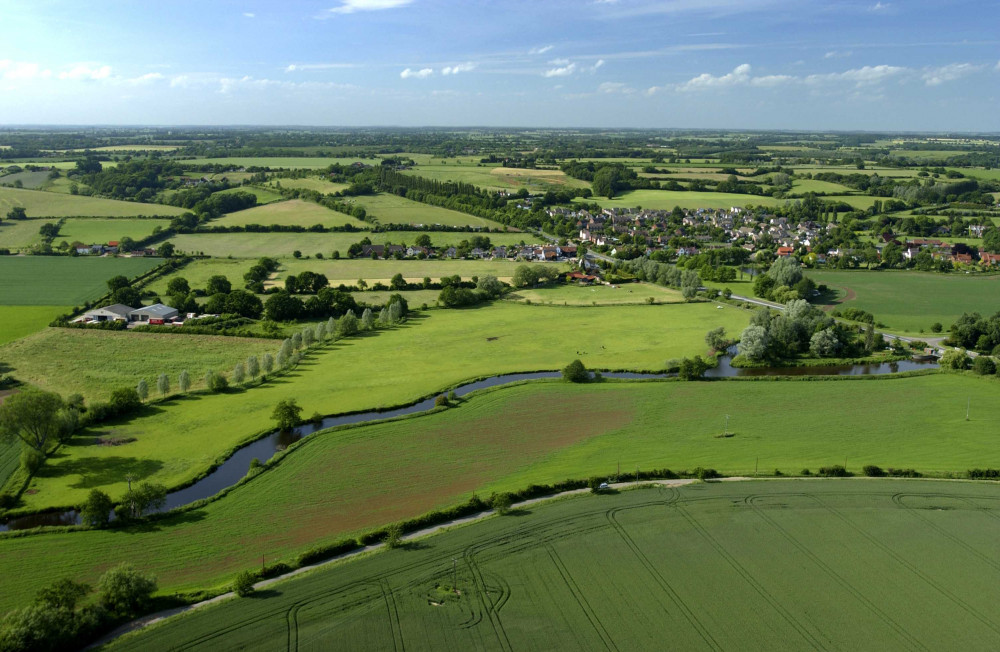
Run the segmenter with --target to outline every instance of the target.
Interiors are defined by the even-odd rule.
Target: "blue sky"
[[[189,1],[159,2],[76,2],[0,0],[0,124],[215,124],[736,128],[1000,131],[1000,2],[961,0],[875,0],[824,2],[801,0],[462,0]]]

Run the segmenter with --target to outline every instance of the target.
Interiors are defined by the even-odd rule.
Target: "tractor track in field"
[[[917,518],[930,528],[943,536],[984,563],[996,570],[1000,571],[1000,563],[978,550],[922,514],[921,509],[905,505],[904,497],[916,495],[923,497],[942,498],[952,498],[970,504],[968,499],[953,496],[924,494],[900,494],[892,495],[892,501],[898,506]],[[988,511],[972,505],[973,508],[997,519],[997,515],[988,513]]]

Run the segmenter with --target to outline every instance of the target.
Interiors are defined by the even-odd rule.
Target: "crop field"
[[[170,224],[169,220],[153,219],[105,219],[99,218],[85,219],[68,219],[61,227],[55,242],[60,242],[64,240],[70,243],[79,242],[86,244],[105,244],[111,241],[119,241],[126,237],[138,240],[151,235],[156,227],[165,228]]]
[[[653,284],[641,283],[631,283],[616,286],[606,285],[583,286],[567,285],[549,288],[520,289],[507,297],[511,300],[529,302],[533,304],[546,304],[579,306],[592,305],[614,305],[647,303],[651,299],[658,303],[682,303],[684,299],[680,292],[675,290]]]
[[[978,311],[986,317],[1000,310],[1000,276],[968,276],[960,274],[939,274],[910,271],[904,272],[881,272],[826,270],[807,273],[818,284],[825,284],[838,291],[838,299],[832,304],[833,308],[841,309],[855,307],[870,311],[891,329],[913,334],[926,331],[928,335],[931,324],[940,322],[946,331],[953,322],[965,312]]]
[[[39,230],[42,225],[56,223],[56,219],[4,220],[0,221],[0,247],[11,249],[26,249],[34,245],[41,244],[42,239]]]
[[[212,158],[184,159],[177,162],[183,165],[231,165],[245,167],[268,167],[274,169],[284,168],[289,169],[323,169],[335,163],[347,165],[359,161],[368,165],[377,165],[381,164],[381,158],[366,159],[350,158],[340,158],[332,157],[328,158],[312,157],[226,157],[224,158]]]
[[[229,279],[234,288],[242,288],[245,284],[242,276],[255,264],[256,260],[244,259],[215,259],[197,259],[171,274],[158,278],[146,287],[152,291],[162,296],[166,294],[169,281],[175,277],[181,277],[187,279],[191,288],[204,289],[210,276],[221,275]],[[171,242],[176,242],[176,238],[171,238]]]
[[[110,644],[108,650],[218,650],[219,645],[273,649],[427,650],[680,649],[691,650],[914,649],[992,649],[1000,643],[994,606],[1000,595],[994,540],[1000,533],[1000,506],[990,486],[962,484],[822,480],[699,484],[638,489],[604,496],[582,496],[530,506],[513,516],[496,517],[424,538],[399,549],[340,562],[266,588],[253,597],[229,600],[170,619]]]
[[[479,166],[477,162],[449,159],[447,163],[435,158],[432,162],[418,164],[415,168],[404,173],[440,181],[450,181],[472,184],[483,189],[498,190],[514,190],[525,188],[531,191],[540,191],[590,187],[588,183],[565,175],[561,170],[543,169],[532,169]]]
[[[358,197],[349,200],[364,207],[368,213],[383,223],[458,226],[504,229],[504,226],[497,222],[465,213],[426,204],[390,194],[382,194]]]
[[[124,275],[131,278],[141,275],[162,262],[160,258],[53,257],[31,256],[20,257],[0,256],[0,305],[77,305],[97,298],[107,293],[106,281],[116,275]]]
[[[29,217],[61,217],[84,216],[111,217],[147,216],[170,216],[179,215],[185,211],[181,208],[158,204],[148,204],[57,193],[0,187],[0,211],[4,216],[12,208],[18,206],[24,207]]]
[[[278,201],[229,214],[211,222],[212,225],[223,226],[243,226],[250,224],[271,225],[276,224],[308,227],[320,224],[326,227],[341,226],[348,224],[363,229],[369,228],[365,223],[350,216],[324,207],[311,202],[296,199],[294,200]]]
[[[669,210],[676,206],[683,208],[719,208],[742,207],[748,205],[773,206],[782,202],[769,196],[708,192],[671,191],[663,190],[634,190],[625,192],[613,199],[595,197],[577,200],[586,203],[597,203],[605,208],[620,208],[639,207],[650,209]]]
[[[36,305],[24,306],[0,305],[0,346],[7,343],[38,331],[46,327],[54,318],[71,310],[72,306],[58,306]],[[4,366],[0,362],[0,367]]]
[[[259,204],[266,204],[282,200],[283,196],[271,190],[258,186],[239,186],[239,187],[227,189],[214,194],[234,194],[240,192],[253,194],[257,199]]]
[[[505,303],[476,309],[427,311],[416,315],[403,326],[331,344],[315,352],[297,370],[250,391],[202,396],[158,406],[156,417],[94,430],[90,434],[136,438],[125,447],[75,446],[34,480],[33,493],[24,497],[31,508],[80,502],[91,486],[104,486],[114,497],[123,494],[126,460],[145,460],[153,480],[174,487],[196,476],[223,452],[269,427],[274,403],[293,396],[307,413],[330,414],[404,404],[459,383],[486,375],[561,368],[576,357],[592,368],[661,370],[668,359],[705,353],[704,332],[721,325],[736,333],[748,324],[749,313],[731,307],[720,311],[710,304],[575,308],[532,306]],[[187,346],[173,334],[151,342],[164,348],[164,359],[131,334],[62,330],[31,336],[5,346],[0,356],[19,372],[23,366],[27,379],[43,388],[102,397],[118,386],[134,386],[140,376],[152,379],[163,370],[179,371],[187,366],[195,379],[194,365],[205,357],[201,345]],[[96,366],[89,361],[106,358],[116,346],[129,347],[114,357],[115,362],[130,351],[142,351],[143,359]],[[213,362],[213,368],[224,371],[248,354],[244,350]],[[262,351],[277,352],[280,340],[256,340]],[[80,332],[93,338],[82,340]]]
[[[280,183],[282,188],[311,190],[327,194],[341,191],[349,186],[349,184],[343,183],[335,183],[322,178],[309,177],[308,178],[288,179],[284,178],[273,181],[272,184]]]
[[[796,193],[815,192],[820,192],[830,194],[848,194],[853,192],[852,189],[839,183],[808,179],[795,179],[792,185],[792,191]]]
[[[19,440],[14,441],[10,440],[0,440],[0,488],[2,488],[19,466],[19,458],[21,450],[21,445]],[[3,398],[0,398],[1,403]]]
[[[119,387],[134,387],[140,378],[145,378],[154,395],[158,373],[167,373],[176,387],[178,374],[185,369],[189,372],[193,388],[202,387],[204,374],[211,369],[229,375],[235,363],[245,361],[249,355],[276,354],[280,341],[264,339],[195,335],[180,335],[57,328],[50,328],[5,345],[0,351],[0,357],[19,379],[65,395],[75,392],[81,393],[89,400],[105,400],[112,390]]]
[[[0,177],[0,184],[8,185],[12,185],[19,181],[21,182],[23,188],[28,189],[37,189],[43,185],[48,179],[49,171],[25,171]]]

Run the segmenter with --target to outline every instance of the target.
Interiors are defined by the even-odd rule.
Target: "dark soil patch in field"
[[[821,310],[828,312],[841,305],[846,302],[855,300],[857,296],[856,292],[851,288],[847,287],[848,288],[843,288],[846,294],[840,299],[833,301],[826,305],[822,306]]]
[[[119,446],[137,441],[137,438],[133,437],[101,437],[97,439],[97,443],[102,446]]]

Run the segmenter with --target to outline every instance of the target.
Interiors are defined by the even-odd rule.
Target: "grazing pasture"
[[[326,194],[338,192],[348,187],[350,184],[332,182],[322,178],[310,177],[305,178],[284,178],[271,181],[271,185],[280,184],[281,188],[294,189],[312,190]]]
[[[633,369],[662,369],[668,359],[705,352],[704,333],[719,324],[736,333],[748,323],[748,313],[732,308],[717,310],[710,304],[580,308],[529,306],[508,303],[463,310],[435,310],[415,315],[403,326],[330,344],[309,354],[306,361],[290,373],[249,391],[200,396],[158,406],[156,416],[103,427],[90,434],[136,438],[127,447],[72,446],[37,479],[25,501],[32,508],[77,503],[91,486],[104,486],[114,497],[122,494],[128,460],[143,460],[153,481],[174,487],[195,478],[223,452],[270,427],[273,407],[280,399],[295,398],[307,413],[329,414],[401,405],[465,381],[487,375],[561,368],[576,357],[592,368]],[[23,368],[30,381],[44,388],[102,397],[118,386],[134,386],[141,376],[152,382],[160,371],[176,372],[204,358],[199,340],[188,347],[178,335],[165,335],[146,346],[135,334],[86,331],[56,332],[28,337],[6,346],[1,355],[19,374]],[[103,359],[117,347],[123,347],[115,362],[131,351],[143,350],[142,358],[89,369],[91,359]],[[220,360],[212,367],[223,372],[247,354],[233,352],[227,365]],[[256,340],[262,351],[278,352],[280,340]],[[162,346],[167,359],[160,357],[155,346]],[[72,348],[74,357],[62,353]]]
[[[497,222],[465,213],[430,205],[385,193],[375,195],[363,196],[345,200],[362,206],[381,223],[462,226],[507,230],[504,226]]]
[[[62,226],[54,242],[66,241],[70,243],[77,242],[88,244],[105,244],[112,241],[119,241],[126,237],[138,240],[151,235],[156,227],[165,228],[169,225],[169,220],[153,219],[127,219],[121,218],[111,219],[96,218],[92,219],[68,219]]]
[[[329,209],[314,203],[301,200],[282,200],[274,200],[274,202],[229,214],[212,221],[210,225],[225,226],[244,226],[248,224],[258,224],[267,226],[276,224],[308,227],[320,224],[326,227],[342,226],[348,224],[364,230],[369,227],[363,222],[343,213]]]
[[[30,256],[18,257],[0,256],[0,305],[78,305],[90,300],[94,300],[107,293],[106,281],[116,275],[122,275],[133,278],[146,272],[162,262],[159,258],[54,257]]]
[[[39,230],[44,224],[53,224],[59,220],[53,219],[12,220],[4,219],[0,223],[0,247],[15,250],[24,249],[41,244],[42,240]]]
[[[5,215],[12,208],[17,206],[24,207],[29,217],[63,217],[82,216],[113,217],[152,216],[174,216],[183,213],[184,209],[168,205],[133,202],[33,190],[0,187],[0,214]]]
[[[524,263],[505,260],[452,260],[444,259],[422,260],[376,260],[359,258],[352,260],[297,260],[291,259],[282,261],[286,269],[281,275],[282,280],[288,273],[300,273],[307,270],[325,274],[334,286],[340,283],[353,284],[363,278],[369,285],[376,281],[388,283],[395,274],[401,273],[408,282],[420,282],[426,277],[436,280],[444,276],[460,275],[463,279],[491,274],[505,281],[509,281],[517,267]],[[562,272],[568,268],[564,264],[545,263],[556,266]],[[466,237],[470,234],[455,233],[450,235]]]
[[[284,649],[291,640],[296,649],[407,650],[472,649],[494,650],[611,649],[830,649],[991,649],[999,642],[993,607],[1000,594],[993,542],[1000,532],[998,499],[990,487],[964,483],[944,486],[928,482],[822,480],[701,484],[647,488],[601,496],[586,495],[542,504],[430,536],[398,549],[338,563],[274,585],[251,598],[230,600],[171,619],[113,642],[107,649],[118,651],[160,649],[215,650],[221,645]]]
[[[271,190],[258,186],[240,186],[232,188],[214,193],[218,195],[233,194],[241,192],[252,194],[256,197],[259,204],[267,204],[273,202],[280,201],[284,198],[279,194]]]
[[[265,167],[273,169],[323,169],[335,163],[346,165],[359,161],[367,165],[378,165],[382,162],[380,158],[366,159],[350,158],[292,157],[226,157],[224,158],[185,159],[177,161],[186,166],[219,165],[228,165],[246,168],[251,167]]]
[[[632,283],[614,286],[601,284],[589,286],[566,285],[548,288],[520,289],[508,296],[508,300],[542,304],[567,305],[573,306],[639,304],[648,303],[650,299],[657,303],[680,303],[685,300],[679,291],[657,285],[644,283]]]
[[[655,190],[634,190],[624,192],[612,199],[597,197],[576,200],[585,203],[596,203],[605,208],[627,208],[640,206],[647,209],[669,210],[676,206],[683,208],[721,208],[740,207],[749,205],[762,206],[773,206],[782,202],[769,196],[706,192]]]
[[[1000,310],[1000,276],[978,276],[959,274],[944,274],[909,271],[866,271],[821,270],[808,272],[809,277],[836,290],[837,298],[829,305],[831,309],[859,308],[871,312],[891,330],[914,334],[924,331],[929,337],[931,325],[936,322],[942,324],[945,330],[965,312],[979,312],[987,317]]]

